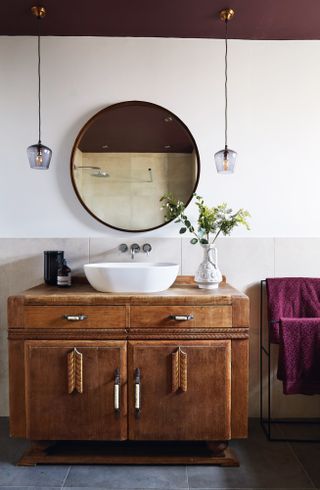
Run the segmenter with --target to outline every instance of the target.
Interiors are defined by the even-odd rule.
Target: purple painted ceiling
[[[58,2],[57,0],[45,0],[37,2],[30,0],[0,0],[0,35],[35,35],[37,28],[37,22],[30,12],[31,5],[44,5],[47,9],[47,16],[41,23],[42,35],[77,36],[118,36],[151,37],[204,38],[222,38],[224,34],[224,27],[218,16],[218,11],[229,6],[235,9],[236,15],[229,28],[230,38],[245,39],[320,39],[320,0],[232,0],[228,3],[224,0],[67,0]]]
[[[123,104],[112,106],[101,112],[95,118],[88,126],[83,135],[78,145],[82,152],[96,152],[100,153],[115,152],[128,152],[169,153],[190,153],[194,150],[194,146],[187,130],[174,116],[165,109],[152,104],[137,102],[128,102]]]

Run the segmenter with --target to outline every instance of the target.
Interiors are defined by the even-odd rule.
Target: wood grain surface
[[[100,293],[94,290],[84,280],[78,281],[68,290],[61,290],[53,286],[41,285],[8,299],[10,402],[10,431],[12,436],[28,438],[38,442],[22,460],[21,464],[32,464],[36,462],[60,463],[169,464],[214,464],[237,465],[237,461],[226,447],[227,439],[247,437],[248,399],[248,362],[249,298],[223,281],[217,290],[198,289],[190,276],[179,278],[173,287],[164,292],[152,294],[118,294]],[[54,454],[45,450],[54,440],[97,441],[118,441],[127,439],[134,441],[202,441],[207,441],[212,452],[201,456],[151,454],[118,453],[92,454]],[[137,367],[141,373],[141,409],[138,414],[134,407],[134,377]],[[114,390],[116,368],[120,370],[120,413],[115,409]],[[64,315],[85,315],[82,321],[68,321]],[[192,315],[191,320],[172,319],[173,315]]]
[[[128,366],[130,366],[128,374],[129,414],[129,440],[226,440],[231,438],[231,341],[227,340],[219,341],[182,341],[178,343],[174,341],[130,341],[128,348]],[[187,383],[178,391],[172,392],[172,354],[179,348],[183,351],[185,360],[182,369],[187,369]],[[137,367],[141,370],[141,415],[137,417],[134,408],[133,400],[134,388],[134,372]]]

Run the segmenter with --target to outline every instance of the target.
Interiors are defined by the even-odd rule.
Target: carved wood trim
[[[187,354],[184,352],[179,348],[179,352],[180,376],[180,389],[184,392],[188,391],[187,390]]]
[[[68,393],[70,394],[74,391],[75,387],[75,363],[74,361],[75,355],[74,351],[72,351],[67,354],[67,366],[68,386]]]
[[[134,329],[129,332],[122,329],[97,329],[75,329],[71,331],[67,331],[62,329],[57,330],[47,329],[33,329],[17,328],[10,330],[8,336],[9,340],[131,340],[141,340],[145,339],[166,340],[175,339],[179,340],[198,339],[210,340],[219,339],[245,339],[249,337],[249,328],[236,328],[195,328],[191,329],[173,328],[152,328]]]
[[[179,379],[180,375],[179,370],[179,352],[178,350],[172,353],[172,392],[174,392],[178,390],[179,388]]]
[[[8,338],[11,340],[127,340],[127,331],[124,329],[75,329],[71,330],[63,329],[36,329],[17,328],[13,329],[9,329]]]
[[[68,376],[68,393],[71,394],[76,390],[79,394],[83,393],[83,355],[74,347],[73,351],[69,352],[67,356]]]
[[[247,339],[249,336],[249,330],[244,328],[238,329],[233,328],[231,329],[179,329],[161,329],[161,331],[153,329],[145,329],[135,329],[128,334],[128,340],[194,340],[210,340],[221,339],[225,340],[234,339]]]
[[[172,353],[172,392],[176,392],[180,388],[183,392],[187,392],[187,354],[181,350],[180,346],[176,351]]]
[[[83,355],[75,349],[75,373],[76,371],[75,387],[79,394],[83,393]]]
[[[58,332],[46,331],[41,330],[41,333],[24,329],[17,329],[9,332],[8,340],[153,340],[175,340],[193,340],[236,339],[245,339],[249,338],[248,329],[243,328],[239,329],[233,328],[224,332],[219,329],[185,329],[160,329],[144,329],[135,329],[129,333],[119,331],[112,333],[110,330],[106,331],[90,332],[86,331]]]

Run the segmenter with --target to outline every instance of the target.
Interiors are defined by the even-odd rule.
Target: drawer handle
[[[170,315],[170,319],[177,321],[189,321],[194,319],[194,316],[191,314],[187,314],[189,315]]]
[[[114,388],[114,409],[118,414],[120,411],[120,371],[118,367],[115,371]]]
[[[78,315],[64,315],[64,319],[68,321],[82,321],[87,319],[88,317],[85,315],[82,314]]]
[[[138,367],[135,371],[134,393],[134,405],[135,409],[136,417],[140,417],[141,405],[141,372],[139,368]]]

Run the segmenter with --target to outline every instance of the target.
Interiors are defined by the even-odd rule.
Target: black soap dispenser
[[[62,263],[57,272],[57,286],[60,287],[71,287],[71,270],[68,266],[66,260],[64,259]]]

